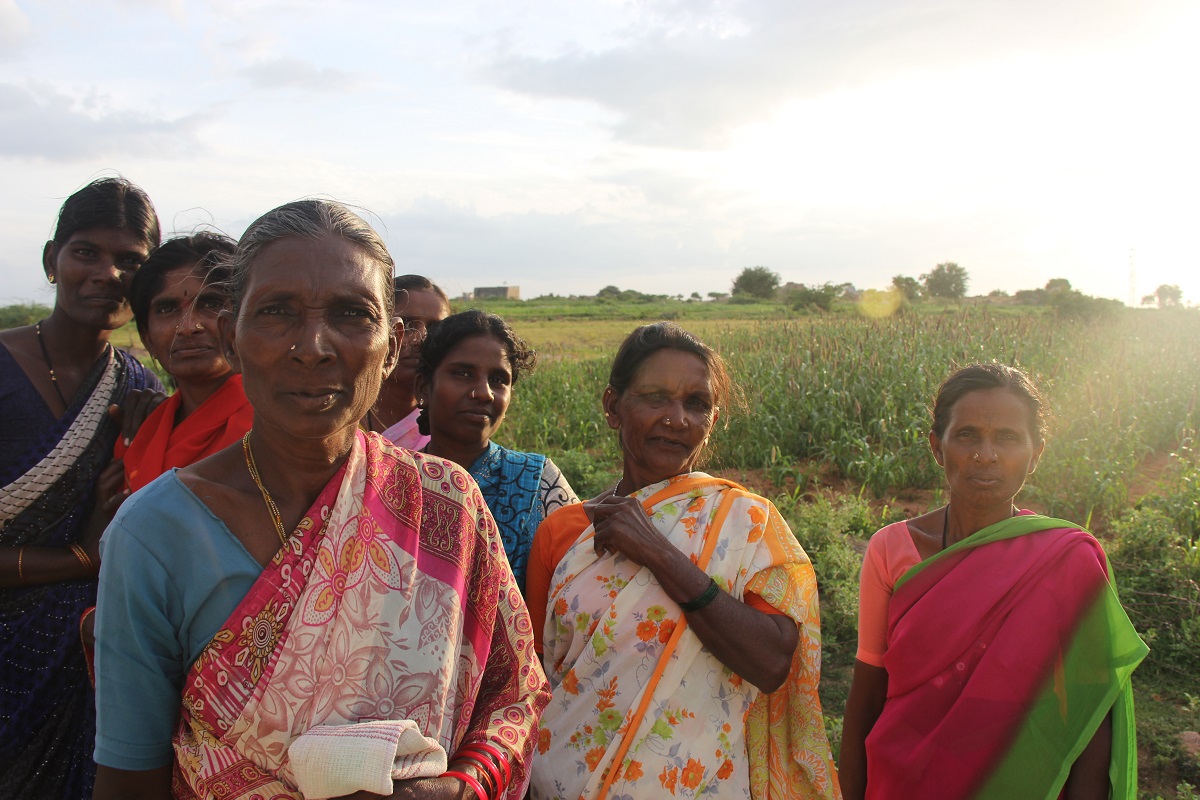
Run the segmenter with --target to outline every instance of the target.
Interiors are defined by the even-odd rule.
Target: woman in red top
[[[229,274],[226,264],[237,246],[231,238],[215,233],[203,232],[171,239],[153,252],[133,281],[130,300],[140,337],[148,350],[171,377],[178,390],[148,415],[131,442],[118,441],[115,455],[124,460],[127,490],[135,492],[167,470],[187,466],[239,440],[251,427],[254,414],[243,392],[241,375],[234,374],[219,345],[216,317],[230,304],[225,284]]]

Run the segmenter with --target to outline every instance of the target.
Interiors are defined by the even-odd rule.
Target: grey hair
[[[251,266],[263,248],[274,241],[290,237],[300,237],[314,240],[330,235],[336,236],[361,248],[380,268],[380,287],[388,319],[394,314],[394,297],[392,281],[395,265],[381,237],[367,222],[343,204],[328,200],[310,199],[290,202],[267,212],[252,223],[241,236],[231,262],[228,284],[234,315],[238,313],[249,278]]]

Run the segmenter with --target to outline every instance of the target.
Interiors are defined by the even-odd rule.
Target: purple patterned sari
[[[95,604],[97,581],[93,579],[0,589],[0,796],[8,800],[74,798],[90,798],[95,767],[92,757],[95,733],[94,701],[79,640],[79,618],[83,610]],[[96,479],[111,457],[118,427],[103,413],[108,404],[121,402],[129,390],[150,387],[162,389],[157,379],[127,353],[110,347],[91,370],[63,418],[57,420],[11,354],[0,345],[0,490],[0,547],[41,546],[64,547],[80,539],[92,507]]]

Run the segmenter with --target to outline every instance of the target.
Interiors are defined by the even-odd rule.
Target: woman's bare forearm
[[[0,588],[12,588],[24,585],[40,585],[75,580],[95,579],[99,561],[93,559],[93,566],[90,570],[74,551],[67,547],[49,547],[29,545],[28,546],[0,548]]]
[[[789,617],[764,613],[752,608],[726,592],[721,590],[714,600],[700,610],[687,612],[687,622],[706,648],[733,672],[765,692],[776,691],[786,680],[799,639],[797,623]],[[669,597],[679,603],[687,602],[701,595],[709,586],[711,578],[677,549],[668,544],[654,564],[647,564]]]

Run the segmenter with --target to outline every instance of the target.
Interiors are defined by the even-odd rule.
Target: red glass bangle
[[[460,750],[454,758],[465,760],[477,767],[488,775],[493,793],[498,796],[507,787],[507,783],[502,783],[500,771],[490,758],[485,755],[475,751],[468,751]]]
[[[471,742],[461,747],[460,752],[474,750],[488,754],[494,758],[504,773],[504,782],[505,788],[511,782],[512,776],[512,767],[509,758],[499,747],[488,742]]]
[[[475,778],[463,772],[457,771],[448,771],[443,773],[441,777],[451,777],[460,779],[468,785],[477,795],[480,800],[491,800],[490,796],[485,792],[481,783]]]

